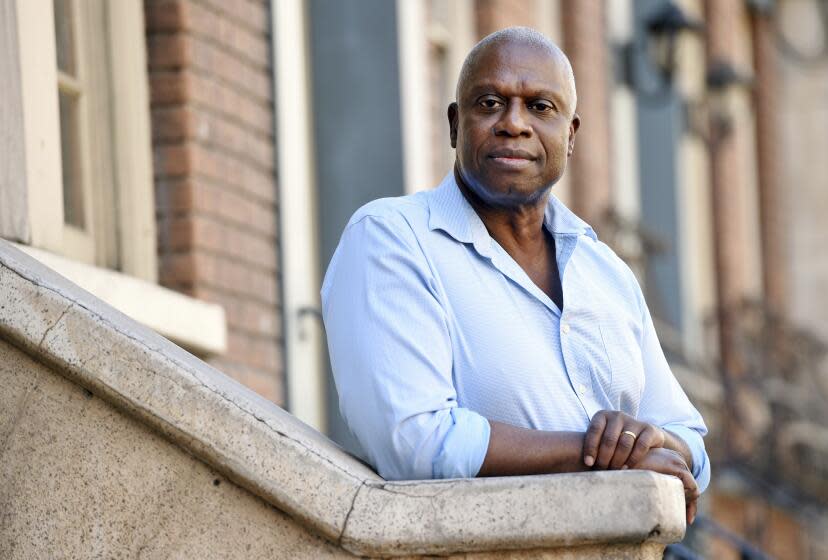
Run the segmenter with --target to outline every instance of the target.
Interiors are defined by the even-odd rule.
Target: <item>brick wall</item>
[[[476,20],[479,39],[493,32],[506,27],[515,26],[521,26],[538,27],[536,3],[532,1],[522,0],[477,0],[476,7]]]
[[[564,43],[563,47],[571,62],[575,76],[578,96],[577,110],[581,118],[581,126],[576,136],[575,147],[568,171],[571,182],[572,210],[589,223],[601,234],[601,223],[611,204],[612,181],[610,164],[611,150],[609,99],[610,92],[608,58],[609,47],[606,41],[606,8],[603,0],[565,0],[561,5]]]
[[[275,180],[269,9],[266,2],[259,0],[145,0],[145,5],[159,246],[159,281],[167,287],[224,306],[228,323],[228,352],[223,356],[210,359],[212,364],[278,404],[284,401],[279,285],[276,184]]]

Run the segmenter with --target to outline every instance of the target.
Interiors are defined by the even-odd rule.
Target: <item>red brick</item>
[[[239,363],[233,360],[221,357],[223,358],[212,358],[208,360],[211,365],[266,398],[280,405],[284,405],[284,394],[283,385],[281,379],[281,369],[277,372],[266,372],[254,369]]]
[[[173,106],[154,108],[151,112],[152,133],[153,141],[158,142],[182,141],[193,138],[196,134],[195,130],[196,126],[192,109],[185,105]]]
[[[232,330],[258,336],[263,336],[276,339],[281,338],[282,332],[278,306],[266,305],[259,302],[252,301],[248,298],[208,288],[200,287],[197,291],[199,299],[221,305],[226,310],[228,327]]]
[[[272,204],[263,204],[247,197],[241,192],[219,187],[215,185],[196,179],[194,183],[195,187],[195,199],[194,208],[216,216],[264,235],[275,238],[277,233],[276,210]]]
[[[182,176],[190,174],[193,169],[193,159],[192,150],[186,145],[161,145],[155,147],[153,152],[154,156],[154,171],[156,177],[169,176]]]
[[[478,34],[481,38],[497,30],[512,26],[536,26],[536,14],[533,10],[534,5],[521,0],[478,0],[476,14]]]
[[[189,65],[193,57],[193,46],[191,38],[184,34],[165,34],[161,35],[154,35],[147,38],[148,65],[151,70],[162,70],[177,69]]]
[[[275,239],[277,234],[276,209],[272,204],[264,204],[259,201],[251,199],[240,192],[195,177],[195,178],[176,179],[165,181],[156,188],[156,203],[162,216],[184,216],[193,213],[216,217],[233,224],[246,231],[250,231],[266,237]]]
[[[162,254],[160,259],[159,276],[159,282],[164,286],[170,287],[177,286],[186,286],[192,289],[197,273],[195,262],[195,255],[191,253],[181,253],[177,254]]]
[[[189,16],[188,12],[189,5],[189,1],[185,0],[145,0],[145,26],[148,31],[153,32],[165,32],[181,30],[186,27]]]
[[[230,87],[211,76],[199,73],[188,73],[188,78],[191,82],[187,91],[191,96],[191,100],[199,106],[222,114],[229,118],[248,126],[268,136],[273,136],[273,120],[272,105],[258,102]]]
[[[266,68],[254,68],[245,60],[213,43],[201,38],[193,38],[191,42],[186,43],[192,49],[188,52],[184,46],[176,45],[171,45],[171,49],[182,51],[181,55],[192,53],[192,66],[201,70],[206,73],[215,75],[222,79],[227,85],[251,97],[258,102],[272,103],[271,86],[271,80]],[[176,59],[172,54],[169,58]]]
[[[152,110],[152,120],[153,140],[166,143],[178,141],[197,140],[207,148],[223,151],[254,166],[263,172],[272,173],[275,167],[275,152],[272,140],[244,126],[218,115],[194,108],[188,105],[161,106]]]
[[[192,77],[187,71],[154,71],[150,73],[150,98],[151,104],[154,108],[160,105],[170,105],[188,102],[191,98],[193,88]]]
[[[156,209],[161,216],[166,216],[175,213],[189,212],[190,210],[195,209],[196,201],[196,197],[192,181],[185,179],[167,180],[157,182],[155,192]]]
[[[190,124],[194,136],[205,145],[212,148],[220,147],[230,152],[235,156],[253,163],[267,172],[272,172],[275,167],[275,153],[273,141],[260,133],[222,116],[196,109],[192,111]]]
[[[281,403],[283,399],[277,210],[268,3],[247,1],[145,0],[157,211],[160,282],[167,287],[221,305],[227,313],[229,349],[226,355],[210,361],[263,395]]]
[[[252,3],[247,0],[198,0],[198,3],[208,6],[227,18],[240,23],[255,32],[264,34],[268,31],[270,22],[269,21],[270,17],[267,8],[263,5]]]
[[[161,247],[173,252],[196,248],[201,249],[236,260],[247,262],[256,269],[275,272],[277,267],[277,250],[275,240],[200,215],[187,215],[187,216],[167,218],[165,227],[159,227],[159,231],[165,231],[167,236]]]
[[[280,369],[281,352],[279,346],[279,341],[275,339],[254,337],[241,333],[230,331],[228,335],[228,346],[227,357],[250,367],[267,371],[273,371]]]
[[[189,152],[192,158],[192,167],[193,173],[235,188],[259,199],[264,203],[272,203],[276,201],[276,187],[275,178],[272,173],[266,173],[252,167],[231,154],[196,144],[190,144]]]
[[[279,303],[279,296],[277,278],[275,274],[252,269],[249,265],[194,249],[191,254],[193,255],[193,265],[196,270],[195,275],[197,282],[196,289],[200,286],[224,291],[228,293],[251,298],[263,303],[275,305]]]

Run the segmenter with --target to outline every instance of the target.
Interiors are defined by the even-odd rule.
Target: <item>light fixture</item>
[[[663,82],[671,86],[677,65],[677,46],[679,38],[684,32],[701,33],[704,29],[704,25],[699,21],[689,18],[672,0],[664,3],[646,20],[647,36],[647,44],[649,57],[658,70]]]
[[[638,34],[636,39],[618,47],[616,51],[616,67],[618,71],[618,80],[626,83],[639,94],[639,98],[644,102],[659,103],[669,100],[674,87],[673,81],[678,65],[677,52],[681,37],[688,34],[700,34],[704,32],[704,23],[687,16],[676,3],[669,0],[658,6],[643,22],[645,33]]]
[[[706,76],[706,94],[703,100],[696,103],[687,103],[687,109],[699,111],[694,119],[690,120],[689,131],[694,132],[709,144],[714,145],[731,133],[733,126],[733,121],[730,104],[730,99],[734,90],[752,88],[754,80],[752,76],[740,71],[729,62],[718,60],[709,65]]]

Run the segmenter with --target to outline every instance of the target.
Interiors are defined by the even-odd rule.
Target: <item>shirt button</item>
[[[564,334],[568,334],[570,331],[570,325],[566,323],[564,323],[561,328],[562,333]]]
[[[585,394],[587,389],[585,385],[583,384],[579,384],[578,389],[579,394],[583,395]]]

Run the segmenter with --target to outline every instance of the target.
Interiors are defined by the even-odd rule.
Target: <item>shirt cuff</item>
[[[693,461],[693,466],[692,473],[697,482],[700,492],[703,492],[709,484],[711,476],[711,472],[709,460],[704,445],[702,436],[695,430],[686,426],[678,424],[669,424],[661,427],[682,439],[687,445],[690,450]]]
[[[464,408],[455,407],[451,409],[450,414],[453,425],[449,430],[438,453],[432,463],[432,474],[434,479],[461,478],[472,478],[476,476],[481,468],[488,449],[491,428],[487,419],[476,413]]]

